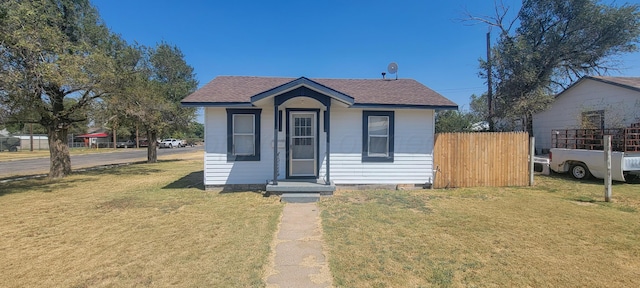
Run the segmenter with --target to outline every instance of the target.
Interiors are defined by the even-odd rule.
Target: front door
[[[315,111],[290,111],[289,120],[289,136],[288,143],[289,153],[288,174],[290,177],[317,178],[317,127],[317,115]]]

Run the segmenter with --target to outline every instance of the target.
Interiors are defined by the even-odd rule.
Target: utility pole
[[[492,86],[492,70],[491,55],[490,32],[491,28],[490,28],[486,35],[487,51],[487,83],[488,87],[487,94],[488,116],[489,131],[494,131],[493,112],[492,97],[493,99]]]
[[[32,146],[34,146],[33,131],[33,123],[29,123],[30,125],[30,152],[33,152],[34,151],[34,147]]]
[[[136,148],[140,148],[139,145],[139,126],[136,122]]]
[[[118,128],[117,118],[113,121],[112,128],[113,147],[112,148],[116,149],[117,139],[117,126]]]

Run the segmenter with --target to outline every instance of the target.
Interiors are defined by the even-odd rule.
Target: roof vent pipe
[[[382,79],[385,79],[386,72],[382,72],[381,75],[382,73]]]

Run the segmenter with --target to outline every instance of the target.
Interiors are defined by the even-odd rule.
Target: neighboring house
[[[549,109],[533,116],[533,127],[536,146],[536,152],[547,154],[552,145],[552,130],[585,128],[586,129],[623,128],[640,121],[640,77],[615,77],[585,76],[556,96],[556,98]]]
[[[74,136],[77,138],[83,139],[84,145],[85,147],[98,148],[103,148],[112,147],[114,146],[109,146],[112,144],[110,135],[106,132],[102,132],[96,131],[96,132],[85,134]]]
[[[205,130],[204,183],[207,188],[241,185],[240,189],[264,189],[267,183],[274,185],[291,180],[299,180],[319,183],[323,185],[347,184],[425,184],[433,180],[434,112],[440,109],[458,109],[456,104],[418,82],[410,79],[391,80],[282,78],[264,77],[220,76],[216,78],[183,100],[183,106],[205,107]]]

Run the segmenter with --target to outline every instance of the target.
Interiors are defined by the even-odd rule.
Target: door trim
[[[285,170],[286,179],[318,179],[319,172],[319,168],[321,164],[319,155],[320,149],[320,113],[320,109],[298,108],[286,108],[286,136],[285,145],[286,157],[285,161],[286,165]],[[316,147],[315,160],[316,164],[315,171],[315,176],[294,176],[290,175],[290,140],[290,124],[291,112],[307,112],[315,114],[315,123]]]

